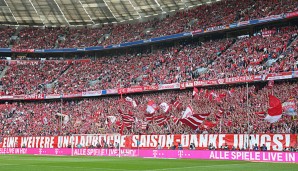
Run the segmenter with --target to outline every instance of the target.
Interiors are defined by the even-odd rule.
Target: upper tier
[[[181,11],[172,16],[167,17],[161,20],[156,20],[132,24],[110,25],[103,26],[102,28],[93,28],[75,29],[59,27],[60,28],[39,28],[31,27],[23,29],[14,33],[16,30],[9,28],[3,28],[0,30],[3,36],[0,39],[0,46],[4,48],[10,44],[13,48],[0,49],[0,52],[74,52],[98,50],[130,46],[134,45],[186,36],[190,36],[196,34],[218,30],[240,27],[250,24],[254,24],[294,17],[298,16],[298,1],[294,0],[280,1],[282,0],[270,0],[265,2],[261,0],[254,1],[240,0],[228,0],[214,3],[207,5],[203,5],[187,11]],[[20,38],[14,41],[9,38],[15,33]]]

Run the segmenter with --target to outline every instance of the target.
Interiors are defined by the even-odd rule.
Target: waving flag
[[[268,114],[265,118],[265,120],[271,123],[277,122],[281,117],[282,115],[282,105],[279,99],[276,97],[272,95],[269,95],[269,105]]]
[[[164,102],[159,105],[161,110],[164,112],[162,113],[167,113],[169,111],[170,107],[167,103]]]
[[[235,94],[235,89],[233,88],[227,92],[230,94],[228,95],[233,96],[234,92]]]
[[[153,119],[153,114],[147,114],[146,112],[145,117],[145,119],[148,121],[152,121]]]
[[[206,120],[204,122],[203,128],[208,129],[212,128],[217,126],[218,122],[214,121],[210,121]]]
[[[151,114],[152,114],[157,110],[157,106],[154,101],[150,100],[147,105],[146,111]]]
[[[46,116],[44,116],[42,121],[43,123],[43,125],[47,125],[48,124],[48,120]]]
[[[116,121],[116,117],[114,116],[107,116],[107,117],[111,123],[114,123]]]
[[[147,127],[148,123],[144,121],[142,121],[141,128],[143,130],[147,130]]]
[[[130,115],[125,114],[121,115],[122,117],[122,121],[125,123],[131,123],[135,121],[134,117]]]
[[[182,105],[181,101],[180,103],[179,100],[176,100],[173,104],[173,105],[177,110],[181,110],[180,109]]]
[[[219,109],[218,111],[219,112],[215,114],[216,118],[216,120],[217,120],[221,119],[222,115],[223,115],[224,111],[223,109]]]
[[[164,125],[169,119],[167,116],[161,115],[156,116],[154,118],[154,122],[158,124],[160,126]]]
[[[197,88],[195,87],[193,88],[193,92],[192,96],[198,98],[198,92],[199,92]]]
[[[63,124],[67,124],[68,123],[70,119],[68,115],[65,115],[63,120]]]
[[[255,113],[260,119],[264,119],[266,115],[266,112],[255,112]]]
[[[127,97],[124,99],[131,104],[131,107],[132,105],[135,109],[137,106],[137,105],[136,101],[129,97]]]
[[[194,130],[198,128],[198,126],[202,124],[205,119],[205,118],[198,114],[193,114],[195,115],[192,115],[188,117],[180,119],[179,121],[186,125],[190,127]]]
[[[189,104],[185,111],[182,112],[182,118],[186,118],[192,115],[193,115],[194,111],[193,113],[193,109]]]
[[[283,109],[283,113],[290,116],[294,116],[297,115],[297,110],[296,103],[295,99],[289,99],[289,100],[283,103],[282,106]]]

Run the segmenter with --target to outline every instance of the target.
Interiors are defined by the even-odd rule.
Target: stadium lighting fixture
[[[4,0],[5,3],[12,15],[14,19],[17,23],[19,26],[19,24],[13,13],[10,8],[6,1],[7,0]]]
[[[83,8],[85,12],[89,18],[92,23],[95,24],[95,22],[94,22],[89,14],[80,0],[79,1],[79,2]]]

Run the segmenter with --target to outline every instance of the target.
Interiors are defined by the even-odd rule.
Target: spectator
[[[261,151],[267,151],[267,148],[264,143],[261,147]]]
[[[258,145],[256,143],[253,147],[254,152],[255,151],[258,151],[259,149]]]

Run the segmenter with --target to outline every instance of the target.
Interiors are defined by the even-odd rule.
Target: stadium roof
[[[0,9],[1,13],[0,18],[0,24],[17,25],[44,25],[48,26],[63,25],[93,25],[98,24],[129,21],[167,13],[200,5],[207,3],[210,3],[221,0],[0,0]]]

